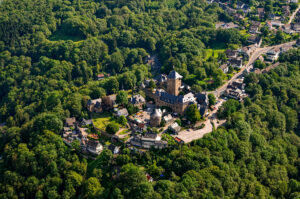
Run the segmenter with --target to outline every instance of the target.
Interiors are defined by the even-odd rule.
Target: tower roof
[[[169,73],[168,78],[171,79],[180,79],[183,77],[181,75],[174,70],[173,70]]]
[[[162,117],[162,113],[160,109],[155,109],[153,113],[151,114],[151,118],[161,118]]]

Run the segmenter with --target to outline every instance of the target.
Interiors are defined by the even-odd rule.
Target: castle
[[[181,87],[181,84],[182,76],[179,74],[174,70],[170,72],[170,73],[167,77],[165,81],[166,81],[166,91],[163,89],[157,89],[153,92],[155,93],[147,92],[148,96],[154,99],[156,106],[165,106],[170,108],[175,112],[181,115],[185,112],[186,108],[191,104],[195,104],[196,103],[196,99],[193,93],[189,93],[184,95],[179,95]]]

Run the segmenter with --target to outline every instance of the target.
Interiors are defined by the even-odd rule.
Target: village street
[[[290,18],[288,22],[288,24],[291,24],[299,10],[300,10],[300,6],[298,6],[298,7],[293,13]]]
[[[173,137],[177,137],[184,141],[184,143],[189,143],[195,140],[202,138],[204,135],[213,131],[213,128],[217,128],[222,125],[224,125],[226,121],[224,120],[218,120],[216,115],[219,108],[219,107],[226,101],[220,98],[219,98],[223,92],[227,89],[228,85],[230,84],[237,79],[243,74],[243,71],[253,64],[258,57],[273,49],[283,47],[293,47],[291,46],[295,44],[295,41],[285,43],[273,46],[269,46],[262,48],[257,48],[256,50],[251,56],[247,64],[236,74],[227,82],[215,91],[209,92],[208,93],[212,93],[217,97],[218,101],[218,102],[215,106],[214,110],[210,112],[209,116],[207,117],[208,119],[204,122],[205,126],[204,128],[196,130],[190,129],[185,130],[180,132],[179,133],[178,135],[174,135]]]
[[[257,59],[257,58],[263,54],[264,54],[270,50],[277,48],[284,47],[288,47],[293,45],[297,42],[295,41],[291,41],[293,42],[289,42],[273,46],[269,46],[262,48],[257,48],[253,53],[249,59],[248,63],[242,67],[240,71],[237,73],[228,81],[216,90],[215,91],[207,92],[208,94],[212,93],[213,94],[217,97],[221,96],[228,86],[230,84],[237,79],[243,74],[244,70],[245,70],[254,63]]]

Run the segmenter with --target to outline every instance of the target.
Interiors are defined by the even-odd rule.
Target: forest
[[[226,17],[226,13],[215,3],[209,4],[204,0],[169,0],[157,1],[131,0],[127,1],[95,0],[2,0],[0,5],[0,123],[6,126],[0,128],[0,199],[34,198],[64,199],[71,198],[110,198],[114,199],[135,198],[286,198],[296,199],[300,197],[300,127],[299,123],[300,103],[300,49],[291,50],[280,57],[280,66],[266,74],[259,74],[250,73],[245,79],[247,85],[246,90],[250,97],[245,99],[243,103],[229,99],[218,112],[218,117],[227,119],[226,126],[215,130],[203,138],[188,145],[176,145],[163,150],[153,150],[143,153],[135,152],[123,147],[121,154],[116,157],[107,149],[95,160],[85,159],[63,143],[60,133],[65,117],[88,118],[86,107],[88,100],[115,93],[123,89],[132,89],[140,85],[145,78],[152,77],[153,73],[145,61],[149,55],[158,55],[162,67],[158,72],[167,73],[174,67],[184,77],[183,81],[199,92],[216,88],[228,77],[218,68],[225,54],[208,57],[206,49],[215,48],[234,48],[245,43],[247,39],[238,31],[233,29],[227,30],[215,29],[214,23]],[[111,76],[101,81],[95,81],[100,72]],[[154,182],[148,182],[145,172],[153,176]],[[211,85],[207,80],[213,80]],[[246,2],[253,4],[252,0]]]

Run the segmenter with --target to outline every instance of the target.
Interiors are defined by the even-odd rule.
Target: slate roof
[[[153,140],[157,139],[158,135],[155,133],[146,133],[143,137],[143,138],[150,139],[155,139]]]
[[[130,101],[132,104],[136,104],[145,103],[145,99],[142,95],[138,94],[139,95],[135,95],[129,99],[131,100]]]
[[[66,124],[70,126],[74,125],[75,122],[76,124],[76,118],[74,117],[70,118],[66,118]]]
[[[259,43],[261,39],[260,37],[253,35],[248,38],[248,42],[255,43]]]
[[[227,57],[236,57],[238,53],[236,50],[227,49],[225,53],[226,53]]]
[[[158,75],[154,78],[154,79],[158,81],[159,82],[163,82],[167,81],[167,76],[164,74],[160,74]]]
[[[101,107],[102,99],[100,98],[92,100],[88,100],[88,104],[87,102],[88,105],[95,104],[95,107]]]
[[[221,68],[219,69],[224,70],[228,68],[228,65],[226,64],[224,64],[219,67]]]
[[[152,118],[161,117],[162,117],[162,111],[159,109],[155,109],[153,113],[151,115]]]
[[[180,79],[183,77],[181,75],[174,70],[172,70],[168,76],[169,79]]]
[[[128,116],[128,112],[126,108],[122,108],[124,109],[121,109],[117,112],[118,116],[123,116],[121,115]]]
[[[239,66],[242,65],[242,60],[240,59],[230,59],[229,62],[231,65],[235,65]]]

